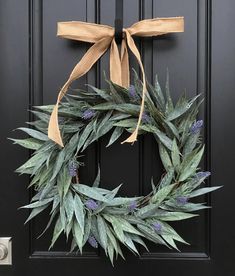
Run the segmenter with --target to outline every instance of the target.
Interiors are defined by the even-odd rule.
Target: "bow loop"
[[[142,99],[139,116],[136,128],[129,138],[122,143],[127,142],[132,143],[137,140],[138,130],[140,126],[144,107],[146,88],[146,83],[145,74],[139,51],[135,44],[132,35],[148,37],[174,32],[184,32],[184,21],[183,17],[172,17],[170,18],[158,18],[143,20],[136,23],[130,27],[123,30],[123,35],[120,55],[114,36],[115,32],[114,28],[109,26],[91,23],[77,21],[63,22],[58,22],[57,36],[69,39],[91,43],[94,43],[88,50],[82,58],[76,65],[72,71],[68,79],[60,91],[55,105],[50,118],[48,129],[48,137],[55,142],[63,147],[63,143],[58,123],[58,110],[59,104],[63,97],[66,93],[71,83],[75,80],[86,74],[105,52],[110,48],[110,78],[113,82],[125,87],[129,87],[130,83],[130,77],[128,47],[137,60],[142,73],[143,82]]]

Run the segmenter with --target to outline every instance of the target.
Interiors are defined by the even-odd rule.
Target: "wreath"
[[[189,100],[183,94],[174,105],[171,98],[169,88],[169,78],[167,77],[166,88],[163,93],[156,76],[155,85],[147,84],[145,103],[139,134],[151,133],[155,139],[159,149],[160,159],[166,170],[157,184],[151,181],[152,191],[147,195],[128,197],[121,197],[117,195],[121,185],[113,190],[104,189],[100,183],[100,169],[93,185],[79,183],[79,169],[83,164],[81,155],[87,147],[108,133],[112,132],[107,146],[111,146],[125,131],[132,133],[137,123],[142,97],[143,85],[135,73],[134,84],[127,89],[107,80],[108,89],[102,90],[89,85],[89,91],[79,90],[76,96],[71,94],[65,97],[65,101],[60,103],[59,110],[59,118],[60,128],[65,146],[63,148],[49,139],[46,133],[50,116],[53,109],[52,105],[36,106],[32,112],[37,119],[29,124],[34,128],[18,128],[31,137],[24,139],[11,139],[17,144],[34,151],[30,159],[15,171],[21,174],[28,174],[32,177],[29,187],[33,187],[35,194],[28,205],[21,207],[32,210],[26,222],[30,220],[48,208],[51,208],[49,221],[43,233],[55,222],[50,249],[63,232],[67,237],[72,236],[71,251],[78,249],[81,254],[84,246],[88,242],[93,248],[102,247],[113,264],[114,257],[120,255],[124,258],[120,244],[138,255],[137,243],[147,248],[144,239],[178,250],[175,241],[188,244],[168,223],[198,216],[193,212],[209,207],[202,203],[193,203],[191,199],[217,189],[220,187],[200,187],[211,173],[206,171],[200,171],[199,165],[204,153],[204,146],[200,137],[200,131],[203,126],[203,120],[196,120],[199,107],[203,100],[198,101],[199,95]]]

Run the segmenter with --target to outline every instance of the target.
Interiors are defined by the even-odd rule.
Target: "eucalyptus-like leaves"
[[[130,197],[122,197],[118,196],[121,185],[112,190],[104,189],[100,183],[100,168],[93,184],[89,185],[86,180],[80,179],[79,172],[83,164],[82,155],[85,149],[104,135],[110,136],[107,148],[118,140],[125,131],[132,132],[136,125],[140,108],[141,99],[142,83],[135,74],[134,84],[128,90],[108,81],[108,89],[102,90],[89,85],[88,91],[78,90],[76,95],[68,95],[65,102],[61,103],[59,110],[59,121],[65,147],[61,148],[47,137],[47,126],[53,106],[38,106],[32,111],[36,120],[28,124],[34,128],[18,128],[27,134],[30,138],[18,139],[11,139],[14,143],[33,151],[32,156],[21,166],[16,171],[21,174],[28,174],[32,177],[29,186],[34,188],[35,194],[28,205],[21,207],[32,210],[26,222],[34,218],[46,209],[50,208],[50,219],[43,233],[54,224],[54,230],[51,244],[51,248],[63,232],[67,237],[72,236],[71,251],[78,249],[81,253],[86,242],[96,249],[100,245],[113,263],[115,257],[119,255],[124,258],[121,247],[125,246],[132,252],[138,255],[139,244],[148,250],[144,240],[148,240],[178,250],[176,242],[186,243],[168,223],[172,221],[178,221],[198,216],[194,212],[201,209],[208,208],[204,203],[194,203],[193,199],[215,190],[220,187],[201,187],[210,173],[199,171],[204,152],[204,148],[200,136],[200,130],[203,124],[201,120],[197,122],[197,115],[200,104],[198,95],[188,100],[184,94],[179,99],[175,105],[170,95],[168,75],[165,92],[161,88],[156,76],[155,86],[149,84],[145,104],[145,111],[141,126],[139,135],[147,133],[152,134],[157,144],[164,171],[161,180],[151,180],[152,191],[147,195],[134,195]]]

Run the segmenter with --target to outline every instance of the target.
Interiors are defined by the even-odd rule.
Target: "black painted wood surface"
[[[113,275],[144,274],[206,276],[235,275],[235,269],[233,265],[235,240],[233,228],[234,224],[234,191],[233,175],[235,160],[234,140],[235,136],[234,124],[235,80],[234,76],[235,58],[234,15],[235,1],[223,0],[124,0],[124,27],[144,18],[175,16],[185,16],[185,34],[172,34],[152,39],[136,39],[141,51],[148,80],[153,81],[155,73],[159,74],[160,82],[164,85],[167,66],[169,68],[171,90],[175,99],[186,89],[189,97],[202,92],[206,99],[199,116],[205,120],[204,138],[206,145],[206,155],[204,161],[204,169],[213,172],[208,185],[225,185],[222,190],[204,199],[213,205],[212,210],[200,212],[200,217],[176,224],[176,228],[191,245],[187,246],[180,246],[181,252],[172,251],[160,246],[149,245],[150,252],[141,251],[141,257],[135,257],[126,252],[126,262],[119,260],[113,269],[103,252],[94,251],[88,246],[83,256],[67,255],[69,248],[62,237],[52,251],[47,252],[51,231],[39,240],[36,238],[47,222],[47,214],[43,215],[28,226],[22,225],[28,215],[26,211],[17,211],[18,207],[28,202],[31,193],[26,190],[29,179],[24,176],[20,177],[13,173],[14,169],[26,160],[29,152],[13,145],[5,139],[16,134],[10,131],[32,119],[27,110],[33,105],[54,104],[59,89],[76,63],[90,46],[83,43],[56,38],[56,21],[80,20],[113,25],[115,14],[115,0],[0,0],[0,111],[2,122],[1,126],[0,161],[1,167],[0,220],[0,236],[13,236],[13,266],[0,266],[0,276],[42,275],[48,276],[53,273],[58,276],[67,275]],[[116,144],[109,149],[105,147],[108,137],[104,138],[86,151],[86,166],[82,172],[82,179],[92,181],[96,174],[98,162],[102,170],[102,183],[107,187],[112,188],[124,182],[122,193],[127,195],[146,194],[150,188],[150,178],[159,179],[162,169],[157,153],[158,149],[151,136],[140,137],[134,146]],[[76,82],[73,86],[83,86],[86,82],[104,88],[103,71],[108,72],[108,53],[102,59],[87,75]],[[138,70],[136,63],[131,57],[132,66]]]

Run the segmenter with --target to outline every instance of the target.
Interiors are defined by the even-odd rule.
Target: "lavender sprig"
[[[179,196],[176,198],[177,204],[181,205],[185,205],[188,201],[188,197],[184,196]]]
[[[201,129],[203,126],[203,120],[199,120],[195,122],[194,122],[191,127],[190,130],[191,134],[195,134],[199,133]]]
[[[138,94],[137,96],[136,90],[134,85],[131,85],[128,90],[129,92],[130,97],[134,100],[137,100],[138,98]]]
[[[145,123],[149,123],[150,122],[150,118],[149,115],[145,112],[143,112],[142,117],[142,122]]]
[[[95,210],[99,207],[97,203],[97,202],[92,199],[89,199],[85,201],[85,205],[88,209],[94,211]]]
[[[156,222],[152,224],[153,227],[155,231],[159,234],[160,234],[162,230],[162,225],[158,222]]]
[[[95,116],[95,111],[91,109],[89,109],[85,110],[82,114],[82,118],[85,120],[88,120]]]
[[[129,210],[130,212],[134,212],[134,211],[137,207],[137,202],[136,201],[132,201],[129,206]]]
[[[70,162],[69,160],[68,168],[69,174],[71,177],[75,177],[77,175],[78,163],[76,161],[72,160]]]
[[[201,179],[202,178],[206,178],[210,176],[211,174],[211,172],[207,171],[203,171],[205,172],[198,172],[196,175],[197,178]]]
[[[98,244],[94,236],[89,236],[88,241],[89,244],[94,248],[98,248]]]

